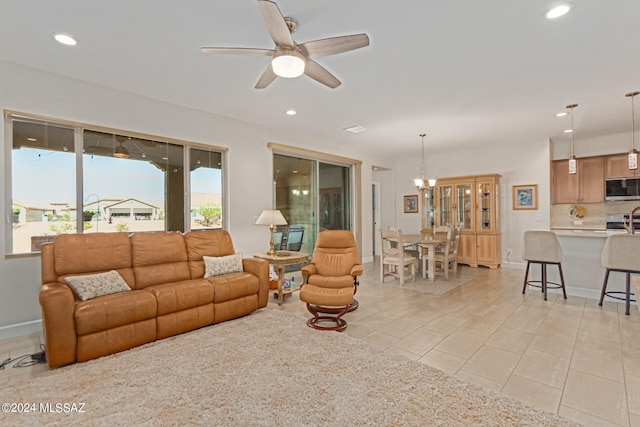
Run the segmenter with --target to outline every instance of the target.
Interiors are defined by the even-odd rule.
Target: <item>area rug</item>
[[[401,286],[399,280],[392,277],[385,277],[384,286],[388,286],[400,288],[435,295],[441,295],[469,282],[480,275],[477,273],[473,272],[471,268],[463,266],[458,266],[458,270],[457,275],[450,273],[449,279],[445,281],[444,277],[436,276],[435,281],[431,281],[427,278],[422,278],[421,273],[417,273],[415,282],[405,280],[404,284]],[[379,270],[377,277],[379,284]],[[369,276],[368,279],[373,279],[373,276]]]
[[[562,418],[449,376],[438,370],[373,347],[361,340],[339,333],[312,330],[298,317],[275,310],[262,310],[245,317],[156,342],[111,356],[54,370],[0,389],[0,402],[35,403],[38,409],[27,413],[4,413],[0,413],[0,425],[96,425],[105,426],[128,425],[156,426],[171,425],[242,426],[321,426],[328,425],[365,426],[563,426],[572,424]]]

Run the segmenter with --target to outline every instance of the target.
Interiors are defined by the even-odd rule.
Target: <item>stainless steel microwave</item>
[[[605,197],[607,201],[634,200],[640,200],[640,178],[607,178],[605,184]]]

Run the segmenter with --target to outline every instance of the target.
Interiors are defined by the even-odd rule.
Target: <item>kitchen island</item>
[[[558,235],[563,251],[564,258],[562,264],[567,294],[599,300],[606,269],[601,264],[601,256],[607,237],[612,234],[626,233],[622,231],[609,231],[602,229],[572,229],[550,228]],[[620,272],[610,272],[607,291],[619,291],[624,292],[625,286],[625,274]],[[559,275],[557,269],[548,267],[548,274],[549,280],[559,283]],[[539,268],[534,270],[535,278],[540,276]],[[605,301],[623,302],[606,297]]]

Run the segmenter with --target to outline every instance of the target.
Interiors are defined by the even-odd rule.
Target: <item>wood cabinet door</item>
[[[628,154],[618,154],[620,155],[607,156],[606,161],[606,178],[619,178],[634,177],[638,175],[638,170],[630,170],[628,167]]]
[[[483,235],[479,233],[476,237],[477,243],[476,245],[477,249],[476,258],[477,264],[487,266],[494,269],[498,267],[500,261],[497,257],[501,256],[497,244],[499,236],[494,234]]]
[[[568,160],[557,160],[552,162],[552,173],[553,177],[552,188],[552,199],[553,203],[561,204],[562,203],[577,203],[579,198],[579,174],[582,168],[578,167],[578,174],[569,174]]]
[[[595,157],[591,158],[579,159],[578,163],[580,180],[580,192],[579,203],[603,203],[605,200],[605,184],[604,159],[601,157]]]
[[[458,249],[458,262],[460,263],[467,264],[473,267],[477,267],[476,258],[476,242],[475,235],[470,233],[460,233],[460,239]]]

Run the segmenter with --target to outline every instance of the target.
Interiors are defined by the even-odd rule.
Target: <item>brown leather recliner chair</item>
[[[316,244],[312,258],[311,263],[302,268],[304,283],[300,291],[300,299],[307,303],[307,309],[315,316],[307,321],[307,325],[316,329],[321,329],[342,331],[346,329],[347,323],[342,317],[347,312],[357,308],[357,302],[353,298],[358,285],[357,277],[363,274],[363,268],[359,261],[355,238],[350,230],[327,230],[318,234]],[[335,322],[335,326],[326,326],[321,324],[322,320]]]

